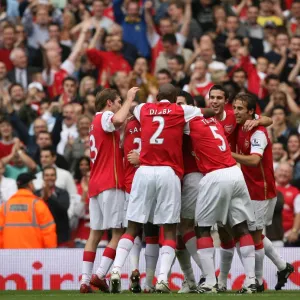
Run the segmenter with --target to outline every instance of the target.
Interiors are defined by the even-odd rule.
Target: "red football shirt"
[[[141,165],[150,166],[170,166],[181,179],[184,173],[183,166],[182,143],[183,130],[185,123],[197,116],[202,116],[200,108],[184,105],[181,106],[166,100],[163,100],[158,103],[146,103],[138,105],[134,110],[134,114],[141,124],[141,139],[142,147],[140,157]]]
[[[117,54],[113,52],[109,52],[101,51],[94,49],[90,49],[88,50],[87,51],[87,55],[90,60],[98,69],[99,70],[98,83],[101,83],[101,78],[103,71],[107,72],[107,76],[108,78],[113,75],[117,72],[119,71],[123,71],[127,73],[128,75],[131,70],[131,66],[127,61],[121,54]]]
[[[130,151],[134,150],[139,153],[140,153],[141,147],[141,128],[140,124],[137,119],[133,117],[127,124],[125,129],[124,136],[124,157],[125,179],[125,192],[130,193],[133,180],[137,168],[128,161],[127,156],[128,155]]]
[[[196,161],[199,169],[201,173],[206,174],[219,169],[228,168],[236,165],[236,161],[232,157],[230,148],[221,125],[215,118],[206,119],[202,117],[199,117],[194,119],[187,124],[185,128],[185,133],[190,135],[195,153],[196,157]]]
[[[184,175],[191,174],[189,173],[199,172],[199,171],[195,157],[195,153],[194,153],[191,139],[188,135],[184,134],[183,137],[183,157],[184,171]]]
[[[89,187],[89,198],[96,196],[105,190],[115,188],[124,190],[124,175],[122,151],[120,145],[120,133],[115,128],[112,122],[113,113],[109,111],[104,111],[106,112],[97,113],[92,123],[90,130],[90,146],[91,168]]]
[[[222,126],[224,130],[225,136],[226,137],[232,152],[236,152],[236,137],[237,133],[236,128],[237,127],[236,120],[235,116],[233,111],[229,110],[225,110],[224,112],[223,119],[221,120],[219,120],[219,122]]]
[[[252,200],[267,200],[276,197],[276,191],[274,174],[273,167],[272,150],[272,146],[270,141],[266,130],[264,126],[259,126],[250,131],[246,132],[242,129],[242,126],[238,126],[237,145],[237,149],[239,154],[245,155],[249,155],[254,154],[261,156],[262,158],[258,166],[254,167],[247,166],[245,165],[241,165],[242,172],[243,172],[250,196]]]

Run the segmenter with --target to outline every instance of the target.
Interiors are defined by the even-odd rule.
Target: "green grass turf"
[[[228,293],[206,295],[200,294],[179,294],[175,293],[169,294],[133,294],[128,292],[124,292],[121,294],[104,294],[99,292],[92,294],[80,294],[76,291],[0,291],[0,300],[29,300],[36,299],[47,300],[49,299],[58,300],[75,299],[73,300],[90,299],[125,300],[135,299],[133,300],[144,299],[151,299],[164,300],[171,299],[182,300],[180,299],[191,300],[195,299],[204,300],[221,300],[222,298],[226,300],[236,299],[240,299],[243,297],[252,297],[270,300],[286,300],[287,298],[295,300],[300,298],[300,291],[280,291],[282,292],[268,291],[262,294],[246,295],[238,295],[233,292],[226,292]]]

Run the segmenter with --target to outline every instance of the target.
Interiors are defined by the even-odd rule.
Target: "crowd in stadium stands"
[[[88,185],[90,167],[89,130],[95,111],[95,95],[105,87],[115,88],[124,99],[129,88],[139,86],[138,100],[142,102],[155,102],[159,86],[170,82],[180,89],[191,93],[198,108],[207,106],[208,91],[215,84],[222,84],[230,94],[227,109],[231,109],[231,101],[238,92],[247,91],[255,95],[257,102],[257,114],[271,116],[274,124],[268,128],[270,138],[273,143],[273,160],[278,193],[278,199],[274,215],[273,225],[267,228],[267,235],[275,244],[300,246],[299,232],[294,231],[294,220],[300,218],[300,27],[300,0],[295,0],[84,0],[0,0],[0,205],[12,196],[26,197],[17,189],[33,179],[33,192],[45,201],[55,221],[58,247],[84,247],[89,234]],[[109,231],[99,244],[105,246],[109,237]],[[35,176],[29,178],[18,175],[29,172]],[[16,178],[22,178],[17,187]]]

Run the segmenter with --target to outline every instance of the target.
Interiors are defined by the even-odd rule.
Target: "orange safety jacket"
[[[43,200],[35,196],[30,190],[24,189],[19,189],[9,200],[0,206],[0,248],[9,249],[16,249],[49,248],[53,248],[57,247],[56,226],[52,214]]]

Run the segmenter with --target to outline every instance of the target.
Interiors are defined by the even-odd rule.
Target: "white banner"
[[[0,290],[75,290],[79,289],[83,250],[81,249],[54,249],[52,250],[0,250]],[[300,288],[300,248],[277,248],[283,258],[294,265],[296,271],[290,277],[286,285],[285,289],[295,290]],[[235,253],[231,271],[228,280],[228,288],[236,290],[240,288],[244,277],[242,265],[238,257],[237,253]],[[276,275],[277,269],[269,259],[265,257],[264,266],[264,277],[266,285],[270,289],[274,289],[277,279]],[[172,272],[169,280],[171,289],[176,290],[180,288],[183,277],[177,260],[172,269]],[[129,279],[131,272],[128,260],[122,271],[122,289],[128,289],[129,283]],[[145,267],[144,250],[142,250],[140,262],[140,271],[142,274],[142,283],[143,285],[145,274]],[[95,271],[99,264],[101,254],[103,250],[98,250],[95,263]],[[200,272],[197,266],[193,264],[196,279],[198,280],[200,276]],[[218,274],[219,262],[219,254],[217,249],[216,258],[216,271]]]

